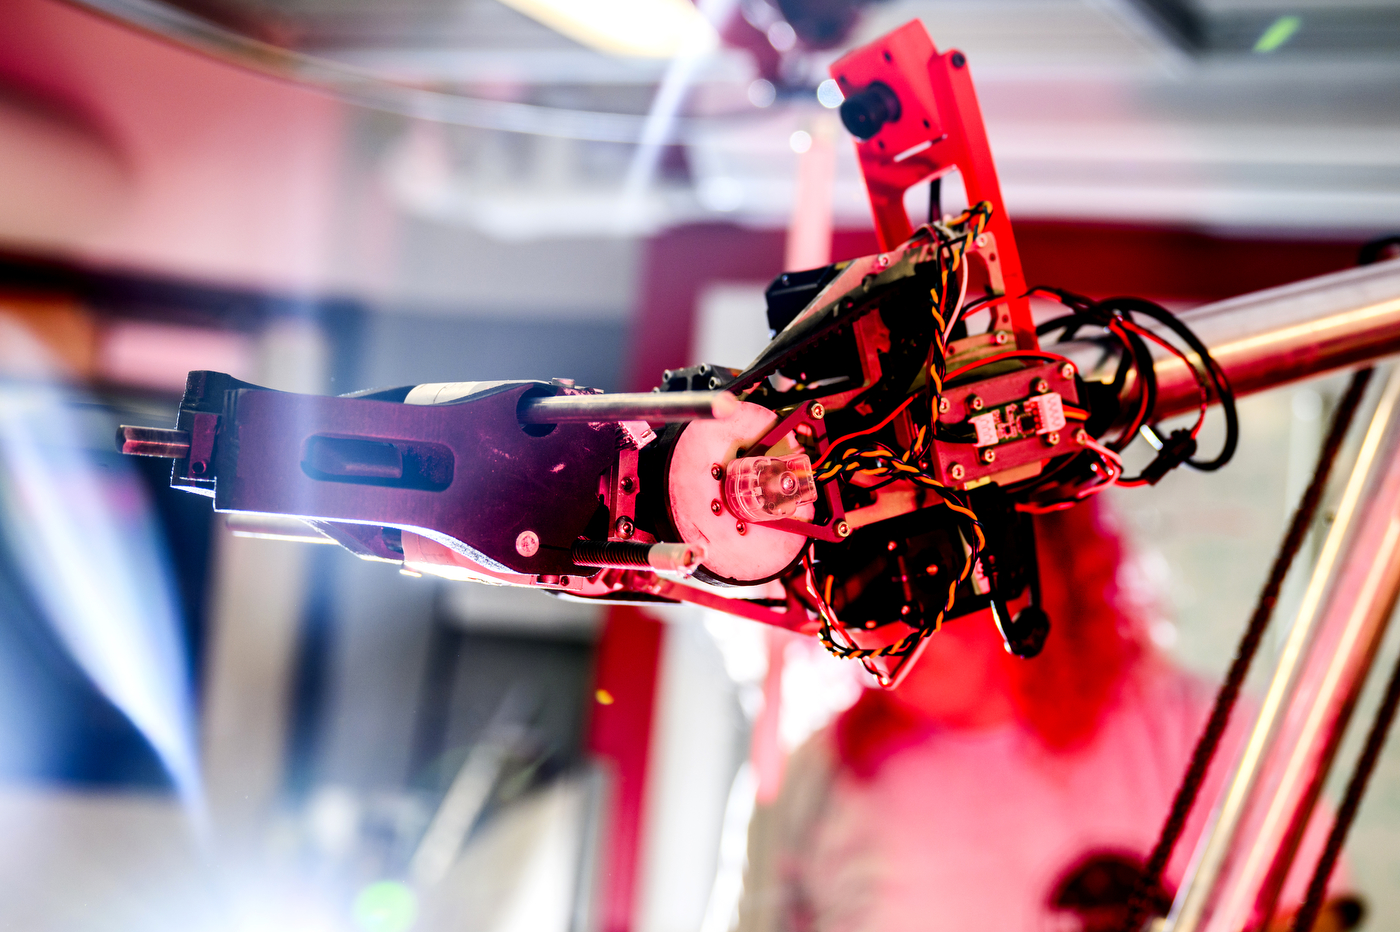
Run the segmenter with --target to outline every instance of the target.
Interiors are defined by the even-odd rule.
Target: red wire
[[[944,379],[944,384],[967,372],[1001,360],[1015,358],[1036,358],[1051,361],[1063,361],[1063,357],[1048,353],[1033,351],[1014,350],[993,355],[961,367],[947,374]]]
[[[886,426],[912,402],[916,396],[911,395],[900,405],[878,424],[872,427],[845,435],[830,444],[822,455],[812,466],[813,472],[824,462],[828,455],[841,444],[852,438],[876,432]]]
[[[1185,354],[1179,349],[1150,331],[1133,322],[1124,320],[1123,325],[1142,336],[1146,337],[1164,348],[1180,359],[1192,374],[1197,384],[1200,394],[1200,405],[1198,419],[1191,432],[1193,439],[1202,427],[1207,414],[1209,399],[1209,389],[1200,373]]]

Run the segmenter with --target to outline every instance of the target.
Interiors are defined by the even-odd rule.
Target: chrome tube
[[[1400,351],[1400,259],[1322,276],[1199,307],[1179,315],[1202,340],[1226,372],[1237,397],[1371,361]],[[1175,356],[1163,356],[1154,364],[1158,385],[1157,417],[1189,412],[1199,404],[1199,388],[1188,367]]]
[[[1400,369],[1391,369],[1292,628],[1281,653],[1261,709],[1229,785],[1212,818],[1166,922],[1167,932],[1232,932],[1261,926],[1270,916],[1400,592]]]
[[[713,418],[720,419],[728,417],[739,409],[739,400],[725,391],[707,392],[666,392],[564,395],[527,398],[521,402],[517,417],[522,423],[543,424],[619,421],[676,422]]]

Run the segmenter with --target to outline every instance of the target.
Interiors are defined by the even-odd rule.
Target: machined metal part
[[[700,419],[722,419],[730,417],[738,410],[739,400],[725,391],[706,392],[668,392],[600,394],[572,394],[524,398],[521,403],[517,414],[521,423],[546,425],[551,424],[644,421],[656,423],[683,422]]]
[[[1166,922],[1168,932],[1227,932],[1262,927],[1269,918],[1400,593],[1400,369],[1392,369],[1378,402],[1297,615],[1281,653],[1262,706],[1229,785],[1216,810]]]
[[[663,543],[576,541],[573,547],[573,561],[581,566],[608,568],[637,568],[689,574],[704,560],[706,551],[702,545],[687,543]]]

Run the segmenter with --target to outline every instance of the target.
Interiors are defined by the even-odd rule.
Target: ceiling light
[[[715,30],[696,6],[688,0],[501,0],[505,4],[568,37],[595,50],[616,56],[659,58],[671,58],[683,53],[696,54],[718,47],[718,37]]]

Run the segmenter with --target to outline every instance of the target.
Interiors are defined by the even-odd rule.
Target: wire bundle
[[[838,657],[859,659],[882,684],[890,686],[890,678],[868,662],[875,657],[889,657],[906,660],[926,637],[937,630],[956,600],[958,586],[969,578],[986,543],[982,526],[964,493],[946,486],[920,465],[928,450],[947,373],[946,341],[961,313],[969,277],[964,255],[985,229],[993,208],[985,200],[945,222],[930,223],[917,234],[937,236],[938,278],[930,290],[933,336],[924,391],[910,395],[876,425],[844,436],[832,443],[812,467],[819,484],[839,478],[848,481],[857,476],[876,479],[875,484],[861,486],[867,493],[902,479],[937,493],[943,504],[963,520],[967,556],[957,577],[949,582],[946,599],[937,613],[896,642],[876,648],[859,647],[830,606],[832,578],[828,576],[824,593],[819,592],[810,558],[804,558],[806,586],[821,618],[820,640],[829,652]],[[927,416],[922,418],[909,449],[900,452],[880,441],[848,442],[880,432],[922,395],[927,405]],[[949,282],[957,286],[956,300],[949,303],[954,291]]]

